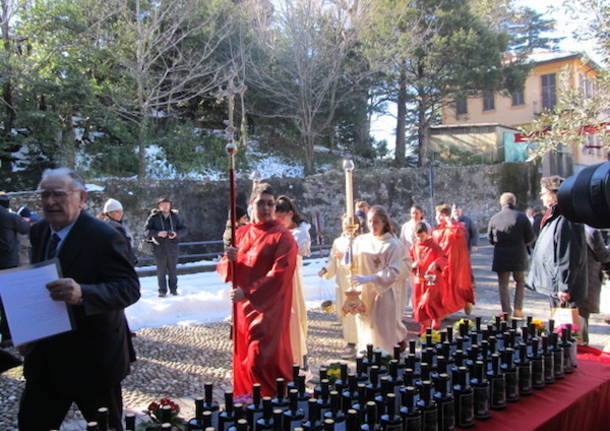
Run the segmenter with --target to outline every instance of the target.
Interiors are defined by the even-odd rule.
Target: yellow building
[[[545,109],[552,109],[557,101],[557,88],[560,84],[560,75],[564,70],[568,71],[568,85],[579,89],[585,98],[596,92],[595,78],[601,68],[584,54],[565,52],[541,52],[530,55],[533,66],[524,84],[523,90],[510,94],[486,92],[476,97],[469,97],[456,101],[442,110],[442,126],[458,126],[493,124],[516,128],[530,123],[538,113]],[[575,171],[584,166],[607,161],[607,152],[598,147],[598,136],[587,134],[579,148],[564,149],[556,156],[560,159],[549,163],[553,166],[546,166],[551,170],[572,170],[572,164]],[[504,133],[496,142],[498,155],[514,143],[510,134]],[[455,137],[449,137],[445,140],[437,134],[433,146],[438,148],[445,144],[449,146],[455,145]],[[489,142],[480,142],[488,146]],[[572,172],[560,172],[565,175]]]

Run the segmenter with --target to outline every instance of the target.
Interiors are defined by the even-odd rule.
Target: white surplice
[[[291,346],[293,355],[294,363],[302,367],[304,366],[303,356],[308,353],[306,342],[308,326],[307,313],[303,291],[304,287],[303,270],[303,257],[308,257],[311,253],[311,240],[309,232],[311,226],[307,222],[303,222],[291,231],[297,243],[298,249],[297,262],[293,278],[293,294],[290,321],[290,328]]]
[[[348,273],[349,269],[344,257],[348,251],[349,245],[349,237],[342,235],[334,240],[327,263],[325,267],[327,271],[323,277],[329,280],[335,277],[336,291],[336,311],[338,320],[342,323],[343,337],[346,342],[356,344],[357,342],[356,318],[354,314],[345,315],[342,310],[345,297],[345,292],[349,287]]]
[[[354,240],[353,251],[358,275],[374,275],[372,282],[361,285],[362,291],[361,298],[366,308],[366,312],[357,315],[356,321],[357,325],[358,342],[357,347],[359,351],[365,349],[367,344],[372,344],[376,348],[380,348],[391,354],[394,346],[406,338],[406,328],[402,323],[399,309],[406,285],[405,278],[406,271],[403,253],[404,247],[398,239],[389,233],[376,237],[371,233],[359,236]]]

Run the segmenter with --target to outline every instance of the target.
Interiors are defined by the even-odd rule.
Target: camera
[[[558,192],[558,204],[560,213],[573,222],[586,224],[593,227],[602,229],[610,228],[610,161],[586,167],[576,175],[569,177],[562,183]]]

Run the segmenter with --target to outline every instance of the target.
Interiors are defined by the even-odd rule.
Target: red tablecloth
[[[542,390],[535,390],[531,396],[523,397],[518,403],[508,403],[507,408],[501,411],[492,411],[492,417],[485,421],[476,421],[475,428],[478,431],[599,431],[610,430],[610,365],[599,361],[579,359],[578,367],[574,373]]]

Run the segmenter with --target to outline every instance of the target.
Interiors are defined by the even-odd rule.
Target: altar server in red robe
[[[233,356],[233,389],[235,396],[250,394],[254,383],[261,383],[263,396],[275,395],[275,379],[281,377],[290,381],[292,374],[292,365],[293,361],[290,337],[290,316],[292,300],[293,278],[297,257],[297,246],[292,234],[282,224],[275,220],[275,209],[276,201],[273,192],[268,184],[259,184],[252,193],[251,202],[253,209],[253,222],[238,229],[236,233],[236,248],[226,248],[226,254],[218,265],[218,270],[225,281],[235,280],[236,287],[230,294],[235,305],[234,310],[233,326],[235,333],[235,342]],[[235,261],[233,275],[228,261]]]
[[[438,224],[432,233],[433,239],[440,245],[448,259],[448,269],[444,273],[446,288],[443,294],[443,306],[449,315],[463,308],[466,314],[470,314],[475,301],[470,259],[466,238],[467,232],[463,223],[451,219],[451,208],[447,205],[438,205],[436,209],[436,219]]]
[[[414,275],[412,300],[413,314],[414,319],[420,323],[420,333],[424,333],[427,328],[440,329],[442,318],[447,314],[442,304],[442,293],[446,288],[446,283],[443,274],[448,265],[448,261],[442,249],[431,237],[428,226],[425,222],[420,221],[415,224],[414,231],[417,239],[409,251],[413,263],[412,267]]]

